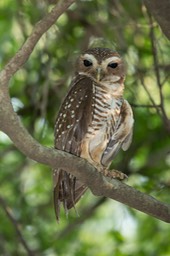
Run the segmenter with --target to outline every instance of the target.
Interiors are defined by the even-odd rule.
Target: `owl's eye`
[[[118,63],[112,63],[108,64],[108,67],[110,67],[114,69],[115,68],[118,66]]]
[[[92,62],[88,60],[84,60],[83,63],[84,61],[84,66],[88,67],[91,66],[92,66]]]

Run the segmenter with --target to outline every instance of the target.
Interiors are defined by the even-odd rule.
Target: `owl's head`
[[[125,75],[125,69],[124,64],[119,54],[118,53],[107,48],[91,48],[93,49],[89,49],[81,54],[77,61],[76,68],[76,70],[79,74],[86,75],[98,81],[105,83],[109,82],[110,83],[118,83],[118,82],[122,83],[124,79]]]

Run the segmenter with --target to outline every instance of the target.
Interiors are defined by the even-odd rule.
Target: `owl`
[[[55,147],[56,149],[65,151],[77,156],[85,159],[95,167],[100,172],[104,175],[113,178],[124,179],[126,175],[116,170],[108,171],[109,166],[121,148],[125,151],[128,149],[132,141],[133,127],[134,120],[132,110],[128,102],[123,97],[125,73],[125,69],[123,61],[118,53],[106,48],[93,48],[87,50],[80,55],[76,63],[75,71],[75,75],[71,83],[70,89],[62,104],[57,117],[55,127]],[[54,182],[54,203],[57,221],[59,220],[60,208],[60,204],[62,203],[66,212],[75,205],[87,189],[86,185],[71,174],[60,168],[55,170],[53,174]]]

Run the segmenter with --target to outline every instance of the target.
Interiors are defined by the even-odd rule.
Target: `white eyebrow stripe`
[[[83,58],[88,60],[92,62],[93,64],[97,64],[97,61],[95,57],[91,54],[86,54],[82,55]]]
[[[122,59],[117,56],[111,56],[113,57],[108,58],[103,61],[102,60],[102,64],[103,64],[107,66],[109,63],[114,62],[120,62],[121,60]]]

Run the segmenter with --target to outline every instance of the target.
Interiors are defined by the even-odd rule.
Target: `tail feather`
[[[74,207],[76,211],[75,205],[79,200],[83,194],[84,194],[87,189],[87,187],[78,180],[73,175],[69,174],[63,170],[59,169],[60,170],[54,170],[54,174],[53,178],[54,182],[54,205],[56,217],[56,218],[59,223],[60,215],[60,207],[62,202],[66,215],[68,215],[68,210]]]

